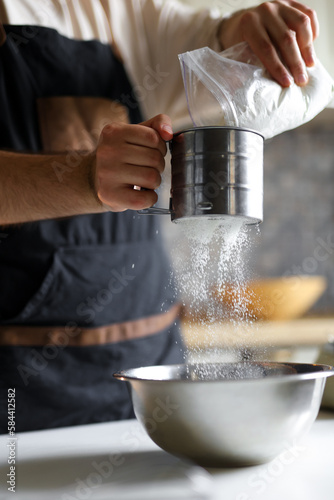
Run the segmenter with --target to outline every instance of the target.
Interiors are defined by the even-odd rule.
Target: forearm
[[[167,151],[166,142],[171,140],[173,136],[171,120],[167,115],[158,115],[144,122],[133,125],[116,122],[103,127],[96,151],[89,153],[74,151],[65,154],[53,155],[34,155],[0,151],[0,225],[5,225],[84,214],[99,213],[107,211],[120,212],[127,210],[140,210],[151,206],[158,200],[155,190],[159,187],[164,166],[164,157]],[[133,186],[141,186],[143,190],[136,190]]]
[[[94,160],[94,154],[81,154],[77,152],[67,154],[45,155],[24,154],[4,151],[0,151],[0,224],[4,225],[83,214],[103,212],[103,207],[96,197],[92,184],[92,167]]]

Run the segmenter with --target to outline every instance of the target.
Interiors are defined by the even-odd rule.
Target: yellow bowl
[[[322,276],[308,276],[301,275],[297,276],[293,276],[263,279],[249,282],[242,286],[228,284],[223,287],[217,288],[213,291],[214,297],[232,310],[236,307],[241,306],[247,313],[251,317],[255,319],[270,320],[288,320],[297,318],[303,316],[316,302],[324,292],[327,286],[327,280]]]

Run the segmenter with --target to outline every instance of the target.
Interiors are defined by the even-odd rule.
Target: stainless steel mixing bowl
[[[318,414],[326,378],[334,374],[334,369],[328,365],[258,362],[243,362],[245,363],[154,366],[132,369],[115,374],[115,377],[130,384],[135,414],[155,443],[166,451],[176,455],[189,458],[201,465],[217,467],[254,465],[266,462],[274,458],[284,451],[289,451],[298,439],[308,431]]]

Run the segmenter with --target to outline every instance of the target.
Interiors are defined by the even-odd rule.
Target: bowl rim
[[[252,361],[247,363],[254,366],[255,365],[264,367],[268,365],[272,367],[288,367],[296,369],[297,373],[284,374],[283,376],[269,376],[258,378],[222,379],[216,379],[198,380],[174,378],[164,378],[160,379],[149,377],[137,376],[136,372],[155,369],[164,368],[180,370],[187,366],[192,367],[215,365],[233,366],[234,365],[246,365],[242,362],[230,363],[189,363],[169,365],[158,365],[139,367],[119,371],[113,374],[115,378],[121,381],[131,382],[132,381],[156,383],[176,383],[174,382],[189,384],[198,384],[217,383],[222,382],[231,384],[250,383],[262,383],[269,380],[279,382],[278,383],[305,380],[311,380],[321,378],[326,378],[330,376],[334,376],[334,366],[323,364],[281,362],[260,362]],[[306,366],[308,371],[302,371]]]

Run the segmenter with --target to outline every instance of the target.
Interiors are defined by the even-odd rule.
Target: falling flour
[[[249,354],[247,347],[247,335],[253,335],[252,329],[254,321],[248,310],[247,304],[250,299],[245,293],[245,284],[250,278],[250,271],[248,264],[252,240],[251,235],[253,231],[250,226],[245,225],[243,218],[235,217],[211,219],[200,217],[185,219],[178,223],[179,229],[178,244],[173,252],[178,291],[186,311],[188,333],[192,331],[195,338],[199,327],[205,332],[205,343],[207,347],[203,349],[200,345],[194,347],[193,341],[191,350],[187,354],[187,362],[196,363],[203,369],[203,363],[209,362],[236,361],[245,360]],[[229,342],[224,349],[217,347],[217,325],[222,322],[221,337],[225,335],[224,324],[229,332],[233,331],[233,342]]]

